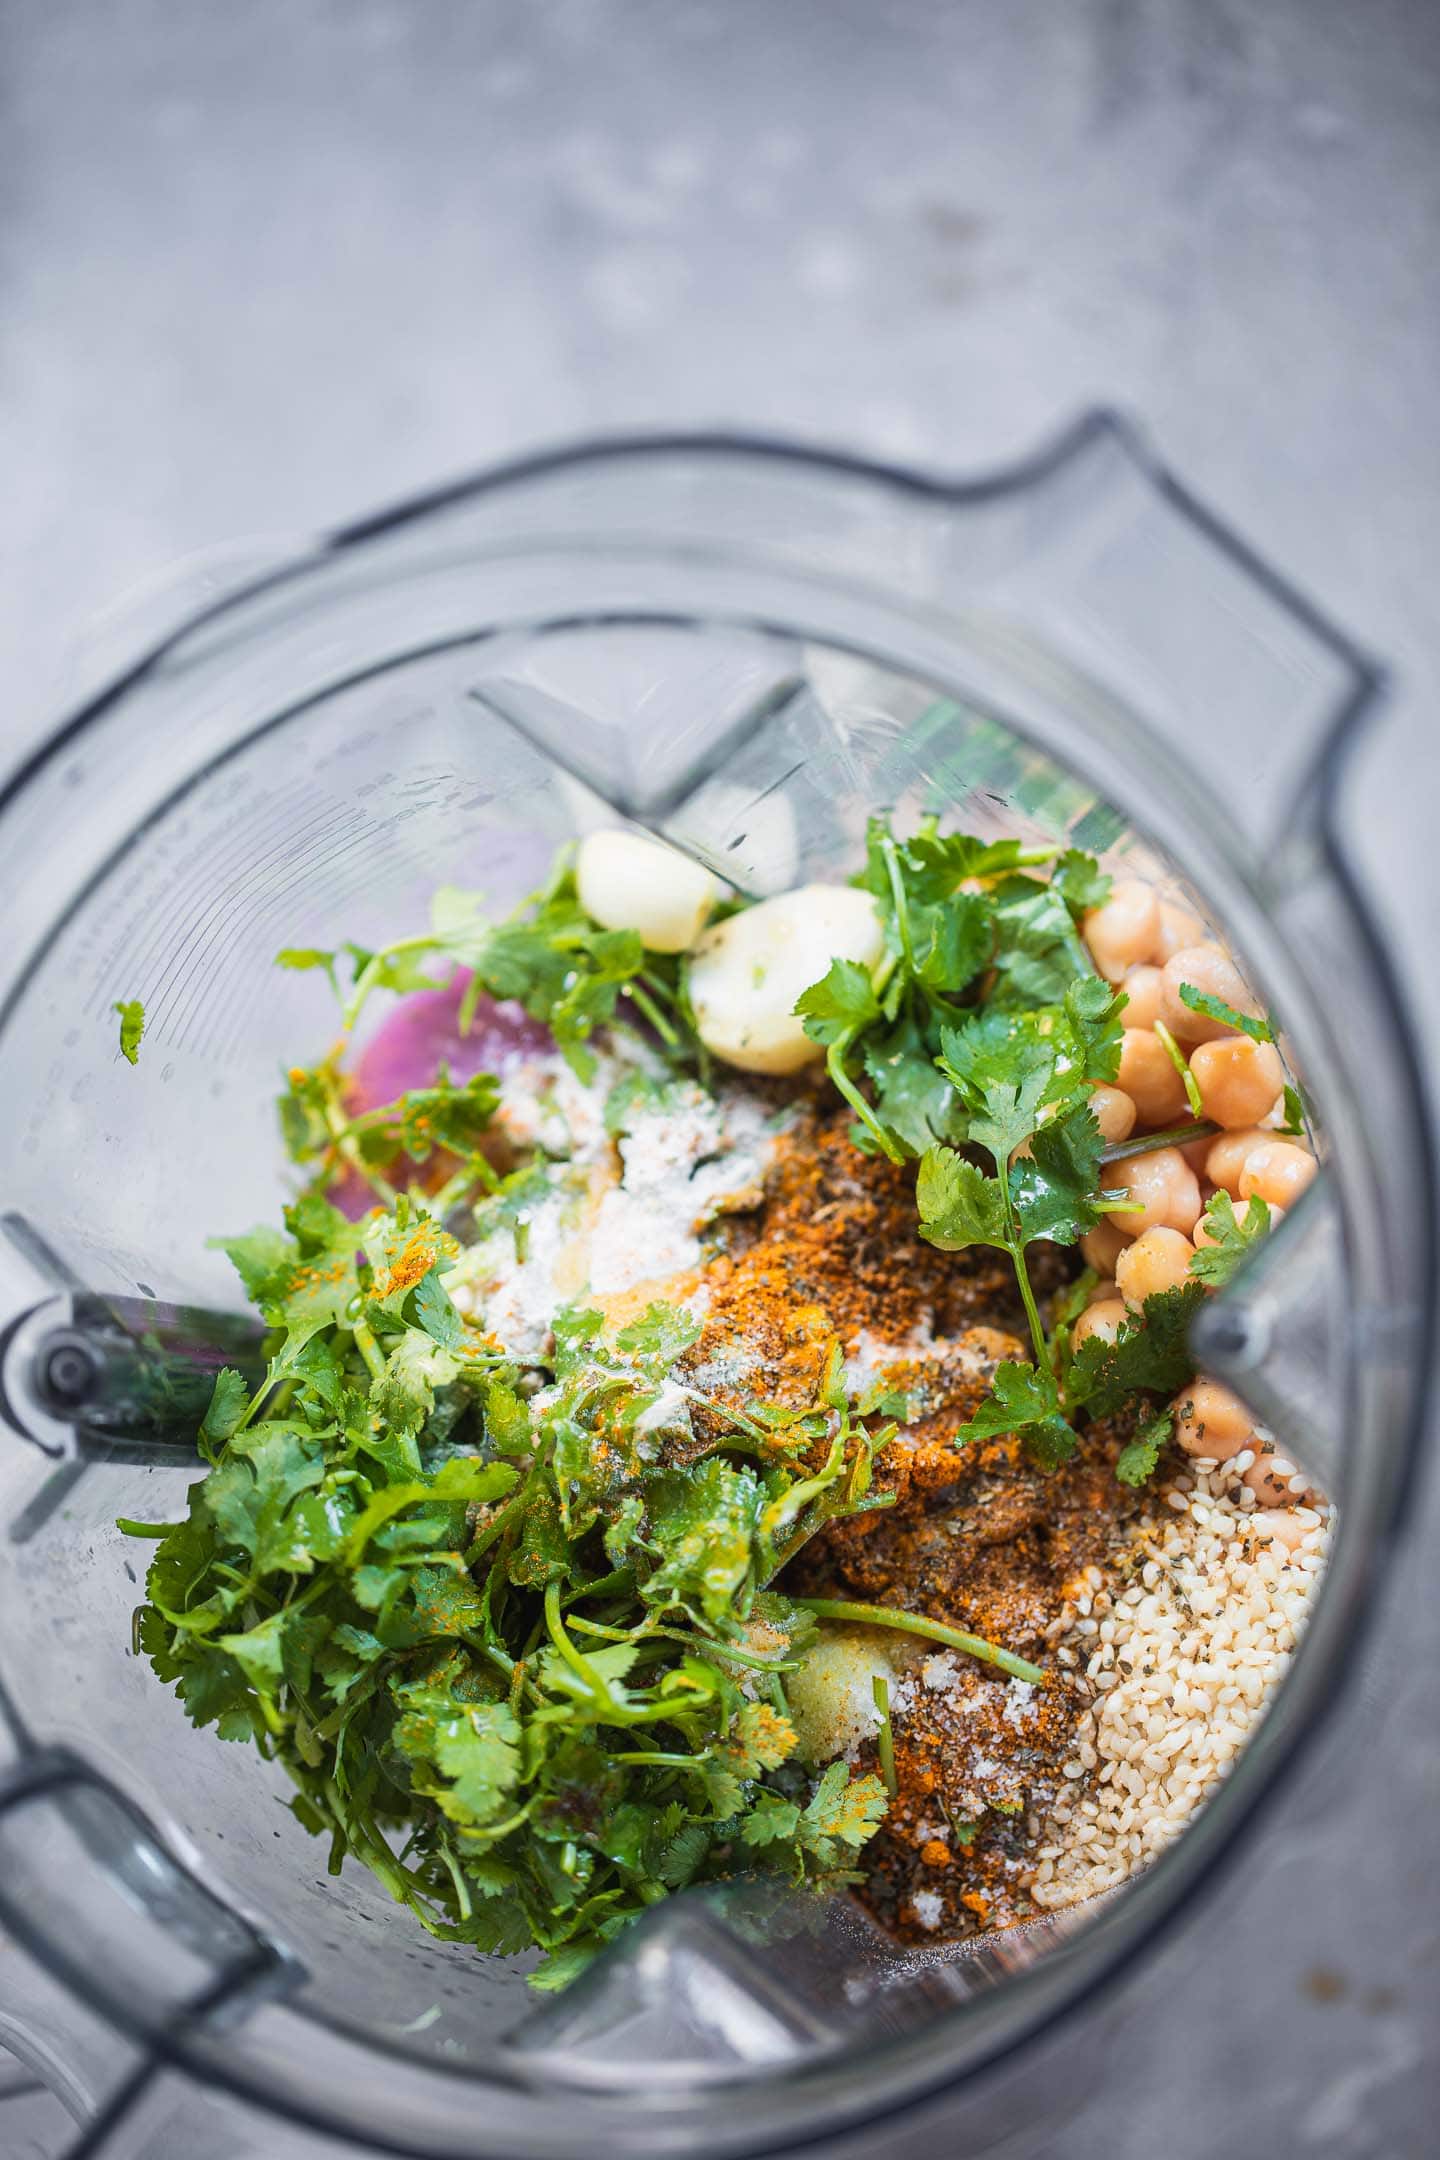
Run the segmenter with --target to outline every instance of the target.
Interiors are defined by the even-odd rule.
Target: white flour
[[[534,1148],[552,1158],[549,1189],[524,1210],[517,1229],[507,1224],[468,1249],[446,1283],[459,1309],[479,1320],[509,1354],[531,1362],[545,1353],[555,1309],[588,1295],[604,1299],[653,1281],[659,1294],[666,1283],[701,1266],[701,1234],[718,1215],[759,1203],[773,1142],[769,1108],[738,1085],[711,1095],[691,1081],[673,1083],[656,1102],[642,1100],[627,1110],[627,1129],[617,1143],[606,1130],[603,1111],[609,1090],[636,1064],[601,1055],[595,1080],[581,1084],[558,1056],[527,1061],[506,1075],[497,1120],[517,1147]]]

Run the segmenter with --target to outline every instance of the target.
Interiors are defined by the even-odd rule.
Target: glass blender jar
[[[1340,821],[1343,760],[1379,690],[1377,670],[1156,464],[1126,424],[1098,413],[1026,466],[964,485],[770,443],[705,437],[599,443],[528,460],[359,524],[196,611],[70,718],[0,798],[10,931],[0,955],[0,1063],[10,1115],[0,1173],[0,1907],[0,2037],[85,2123],[76,2153],[339,2154],[566,2156],[593,2139],[635,2155],[775,2153],[901,2115],[924,2095],[961,2085],[1136,1956],[1201,1885],[1326,1710],[1399,1518],[1421,1409],[1432,1288],[1432,1163],[1404,1008],[1348,867]],[[671,1898],[554,2002],[526,1991],[524,1965],[426,1939],[361,1869],[331,1881],[260,1758],[195,1730],[129,1647],[137,1577],[114,1518],[174,1516],[197,1469],[192,1432],[216,1365],[255,1347],[208,1231],[272,1215],[285,1183],[271,1114],[276,1069],[331,1029],[320,978],[272,971],[281,944],[384,940],[443,883],[483,887],[499,913],[530,888],[562,838],[617,813],[651,827],[753,896],[852,870],[871,807],[1080,845],[1165,878],[1216,927],[1285,1025],[1284,1050],[1303,1084],[1324,1173],[1232,1289],[1207,1307],[1197,1359],[1238,1387],[1339,1504],[1324,1588],[1277,1702],[1215,1800],[1151,1869],[1114,1897],[942,1955],[902,1955],[842,1899],[795,1921],[761,1885]],[[143,998],[149,1031],[136,1069],[117,1062],[112,1005]]]

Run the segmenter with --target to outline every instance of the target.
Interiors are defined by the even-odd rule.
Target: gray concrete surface
[[[96,611],[177,559],[239,536],[299,532],[546,438],[617,425],[739,424],[794,431],[964,469],[1017,452],[1095,398],[1135,409],[1189,479],[1399,670],[1396,706],[1357,770],[1352,815],[1433,1053],[1440,1053],[1436,560],[1440,560],[1440,9],[1424,0],[787,0],[0,0],[0,759],[14,758],[56,709],[79,634]],[[1032,2071],[1066,2119],[1053,2145],[1082,2160],[1202,2160],[1231,2151],[1375,2160],[1433,2149],[1425,2108],[1440,2097],[1436,1603],[1420,1548],[1389,1591],[1368,1719],[1347,1712],[1295,1806],[1270,1824],[1161,1967],[1137,1974],[1095,2027],[1092,2056],[1037,2046]],[[963,2107],[927,2132],[927,2150],[966,2150]]]

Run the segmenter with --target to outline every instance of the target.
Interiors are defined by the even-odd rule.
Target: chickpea
[[[1116,881],[1103,905],[1086,913],[1081,927],[1098,972],[1110,983],[1119,984],[1129,969],[1150,959],[1160,932],[1160,905],[1153,887],[1135,878]]]
[[[1203,1172],[1216,1187],[1226,1190],[1233,1199],[1239,1197],[1241,1175],[1249,1154],[1272,1140],[1274,1136],[1261,1128],[1252,1127],[1225,1133],[1209,1141]]]
[[[1188,1278],[1189,1264],[1195,1249],[1189,1238],[1173,1228],[1159,1226],[1143,1232],[1118,1257],[1115,1264],[1116,1286],[1127,1305],[1138,1311],[1148,1296],[1183,1285]]]
[[[1255,1494],[1257,1502],[1266,1507],[1283,1509],[1294,1505],[1299,1496],[1291,1490],[1290,1479],[1297,1474],[1297,1468],[1286,1455],[1272,1448],[1267,1452],[1257,1448],[1256,1459],[1241,1475],[1241,1482]]]
[[[1085,1309],[1114,1300],[1118,1295],[1116,1283],[1113,1279],[1097,1281],[1087,1296]]]
[[[1199,1139],[1183,1143],[1180,1150],[1186,1161],[1202,1181],[1202,1200],[1208,1200],[1209,1194],[1204,1188],[1208,1183],[1205,1174],[1208,1155],[1216,1140],[1216,1135],[1210,1134]]]
[[[1134,1102],[1140,1124],[1159,1129],[1187,1114],[1188,1108],[1183,1081],[1159,1037],[1148,1029],[1125,1028],[1122,1033],[1122,1045],[1117,1084]]]
[[[1176,1397],[1170,1407],[1175,1419],[1175,1437],[1179,1446],[1189,1454],[1224,1461],[1236,1454],[1253,1438],[1253,1418],[1239,1397],[1220,1383],[1200,1377]]]
[[[1160,904],[1160,928],[1152,958],[1161,966],[1177,951],[1200,944],[1205,940],[1205,926],[1193,911],[1177,903],[1165,901]]]
[[[1284,1086],[1284,1074],[1279,1056],[1273,1045],[1257,1042],[1241,1034],[1200,1043],[1190,1057],[1190,1070],[1200,1091],[1203,1116],[1229,1129],[1256,1125],[1272,1109]]]
[[[1109,1345],[1114,1343],[1121,1327],[1130,1318],[1127,1309],[1119,1297],[1112,1297],[1088,1306],[1075,1322],[1071,1338],[1072,1348],[1076,1349],[1091,1336],[1097,1336]]]
[[[1197,1248],[1215,1244],[1220,1241],[1210,1233],[1206,1223],[1204,1212],[1197,1223],[1192,1234],[1192,1241]],[[1282,1207],[1271,1204],[1269,1208],[1269,1227],[1272,1232],[1284,1218],[1286,1210]],[[1237,1215],[1243,1218],[1244,1208],[1237,1208]],[[1208,1198],[1204,1204],[1208,1209]]]
[[[1312,1527],[1312,1523],[1298,1519],[1292,1508],[1257,1509],[1247,1518],[1247,1527],[1253,1532],[1283,1547],[1288,1554],[1297,1550]]]
[[[1130,1241],[1122,1227],[1125,1217],[1106,1217],[1097,1227],[1082,1238],[1080,1248],[1087,1265],[1096,1271],[1101,1278],[1113,1278],[1116,1259]]]
[[[1218,945],[1207,943],[1184,948],[1172,954],[1162,969],[1160,1017],[1179,1041],[1196,1043],[1216,1039],[1230,1032],[1225,1023],[1191,1010],[1180,998],[1181,985],[1187,985],[1220,999],[1242,1013],[1258,1017],[1258,1008],[1238,969]]]
[[[1121,983],[1129,1002],[1123,1009],[1123,1020],[1130,1028],[1149,1029],[1159,1015],[1162,984],[1161,968],[1152,964],[1146,964],[1128,970]]]
[[[1107,1189],[1117,1189],[1142,1204],[1139,1211],[1116,1217],[1137,1237],[1152,1229],[1163,1226],[1190,1235],[1200,1214],[1199,1182],[1177,1148],[1166,1148],[1125,1159],[1106,1168]]]
[[[1271,1137],[1247,1153],[1238,1181],[1239,1197],[1246,1200],[1256,1193],[1268,1203],[1287,1207],[1293,1205],[1315,1177],[1318,1167],[1314,1157],[1290,1141]]]
[[[1117,1143],[1129,1137],[1136,1123],[1137,1111],[1133,1099],[1118,1087],[1102,1085],[1094,1088],[1089,1105],[1099,1125],[1102,1138],[1107,1144]]]

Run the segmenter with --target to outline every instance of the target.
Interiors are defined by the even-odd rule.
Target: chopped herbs
[[[1285,1083],[1282,1098],[1283,1122],[1278,1129],[1281,1134],[1292,1137],[1303,1136],[1305,1129],[1305,1111],[1300,1093],[1291,1083]]]
[[[460,1317],[443,1286],[456,1241],[406,1197],[354,1227],[313,1193],[289,1210],[286,1228],[224,1241],[246,1288],[273,1329],[268,1378],[253,1397],[237,1373],[219,1375],[200,1441],[210,1465],[181,1524],[123,1527],[158,1539],[137,1640],[196,1722],[277,1754],[297,1784],[296,1816],[330,1838],[332,1870],[349,1854],[365,1862],[434,1934],[493,1950],[539,1945],[553,1954],[540,1979],[557,1985],[657,1896],[758,1852],[795,1881],[837,1882],[885,1812],[882,1782],[834,1764],[815,1787],[800,1768],[779,1682],[813,1633],[812,1616],[766,1587],[822,1525],[889,1501],[871,1486],[872,1460],[895,1430],[862,1422],[844,1391],[837,1345],[815,1402],[795,1409],[755,1403],[700,1446],[685,1422],[666,1445],[665,1399],[679,1387],[672,1370],[698,1333],[688,1314],[658,1302],[607,1342],[597,1311],[558,1313],[550,1386],[526,1404],[513,1367]],[[776,1703],[749,1692],[769,1676]]]
[[[1179,992],[1181,1001],[1188,1009],[1213,1020],[1227,1028],[1244,1034],[1257,1042],[1273,1043],[1273,1029],[1267,1020],[1243,1013],[1215,995],[1203,991],[1188,983],[1182,983]]]
[[[1221,1189],[1212,1196],[1202,1221],[1211,1242],[1197,1247],[1188,1272],[1196,1280],[1215,1290],[1227,1283],[1249,1250],[1271,1232],[1270,1207],[1260,1195],[1252,1195],[1242,1216],[1238,1215],[1231,1196]]]
[[[855,1397],[834,1341],[810,1400],[776,1402],[705,1391],[693,1312],[659,1300],[618,1324],[581,1301],[548,1312],[523,1370],[462,1291],[475,1240],[492,1237],[524,1267],[547,1167],[492,1144],[501,1084],[487,1072],[454,1082],[446,1068],[388,1104],[357,1109],[341,1060],[369,997],[456,984],[462,1035],[486,998],[515,1001],[545,1027],[581,1082],[597,1080],[596,1032],[629,1030],[646,1052],[608,1091],[603,1129],[621,1142],[638,1113],[679,1101],[708,1067],[691,1019],[683,956],[659,956],[587,916],[565,857],[544,887],[503,921],[454,887],[435,894],[428,928],[378,949],[287,947],[281,967],[325,974],[342,1003],[342,1041],[325,1059],[289,1070],[278,1106],[284,1145],[306,1180],[283,1221],[219,1241],[270,1331],[263,1384],[221,1370],[196,1441],[207,1469],[180,1522],[119,1525],[155,1542],[135,1642],[195,1721],[284,1763],[298,1821],[330,1842],[330,1869],[361,1859],[435,1936],[498,1952],[545,1950],[536,1985],[557,1986],[664,1894],[756,1864],[810,1884],[844,1885],[897,1790],[889,1683],[874,1680],[879,1777],[835,1760],[817,1778],[801,1765],[784,1687],[825,1620],[888,1628],[960,1651],[1033,1686],[1041,1669],[981,1637],[893,1606],[784,1594],[782,1571],[826,1526],[893,1503],[873,1469],[909,1408],[883,1381]],[[1063,1463],[1085,1418],[1131,1418],[1116,1477],[1142,1484],[1172,1435],[1164,1401],[1193,1377],[1185,1338],[1196,1307],[1270,1227],[1266,1203],[1212,1199],[1187,1284],[1148,1299],[1115,1337],[1075,1340],[1093,1272],[1041,1311],[1032,1248],[1073,1244],[1133,1200],[1105,1186],[1107,1162],[1213,1131],[1203,1122],[1106,1149],[1090,1101],[1119,1072],[1126,997],[1093,972],[1078,926],[1110,888],[1091,855],[941,833],[932,817],[908,840],[872,819],[859,885],[876,900],[886,942],[876,969],[837,957],[794,1007],[854,1115],[855,1145],[914,1168],[920,1235],[943,1253],[986,1245],[1007,1256],[1027,1318],[1034,1362],[1002,1362],[960,1441],[1019,1434],[1043,1465]],[[1185,985],[1190,1007],[1266,1042],[1270,1028]],[[139,1001],[119,1005],[121,1054],[135,1063],[146,1017]],[[357,1224],[332,1203],[357,1180],[375,1203]],[[1173,1037],[1157,1027],[1198,1116],[1199,1093]],[[1287,1130],[1299,1130],[1300,1100],[1286,1088]]]
[[[898,1792],[890,1702],[889,1682],[883,1674],[875,1674],[872,1683],[872,1695],[880,1721],[877,1734],[877,1756],[881,1778],[890,1799],[894,1799]]]
[[[119,1053],[133,1066],[137,1064],[140,1046],[145,1032],[146,1016],[143,1003],[139,999],[114,1003],[112,1011],[119,1016]]]
[[[558,1046],[582,1081],[592,1078],[597,1067],[588,1042],[597,1029],[621,1024],[645,1026],[667,1054],[699,1062],[699,1048],[689,1016],[680,959],[647,952],[636,931],[603,929],[586,914],[579,900],[569,851],[562,853],[548,883],[498,923],[485,915],[482,894],[444,886],[432,899],[430,928],[372,952],[352,944],[330,952],[314,948],[286,948],[277,959],[288,968],[323,969],[336,985],[342,963],[348,963],[351,984],[341,1003],[345,1031],[352,1030],[373,991],[430,989],[461,969],[470,977],[460,1014],[462,1033],[469,1029],[481,995],[518,1002],[530,1017],[548,1025]]]
[[[1157,1018],[1153,1024],[1153,1031],[1182,1081],[1187,1103],[1194,1118],[1198,1120],[1203,1117],[1203,1101],[1199,1086],[1180,1047],[1171,1031]]]

